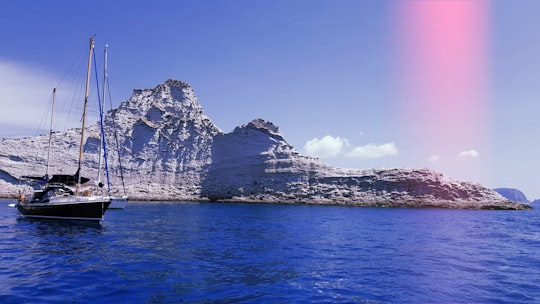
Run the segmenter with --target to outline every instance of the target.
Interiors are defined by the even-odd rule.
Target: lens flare
[[[400,107],[400,115],[403,119],[405,137],[416,142],[418,149],[432,155],[457,155],[460,151],[473,149],[482,150],[486,140],[487,109],[489,78],[489,36],[490,6],[487,0],[412,0],[397,2],[394,28],[396,29],[396,53],[397,57]]]

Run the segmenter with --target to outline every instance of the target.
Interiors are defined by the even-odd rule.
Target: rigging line
[[[79,53],[72,62],[66,73],[63,76],[57,84],[56,87],[60,87],[61,85],[74,68],[76,64],[80,62],[82,57],[86,52],[87,50],[87,46],[83,47],[85,48],[81,48],[81,50]]]
[[[95,52],[93,53],[94,59],[94,65],[96,81],[98,101],[99,106],[100,124],[101,140],[100,144],[103,148],[103,158],[105,163],[105,170],[107,182],[108,190],[110,193],[110,181],[108,167],[107,153],[105,136],[103,120],[103,108],[99,92],[100,92],[99,83],[99,79],[97,71],[97,65],[95,57]],[[99,155],[101,159],[102,155]]]
[[[54,111],[56,92],[56,86],[53,90],[53,98],[51,110],[51,116],[49,133],[49,137],[47,155],[46,171],[45,176],[48,178],[49,169],[50,165],[50,156],[52,140],[53,131]]]
[[[79,112],[82,112],[82,108],[80,104],[80,99],[83,99],[85,94],[84,90],[86,78],[87,62],[83,62],[82,57],[77,63],[79,68],[74,70],[71,74],[70,82],[67,83],[69,89],[63,90],[64,93],[59,95],[57,100],[66,100],[60,103],[64,106],[58,106],[58,108],[62,118],[61,122],[64,125],[60,128],[64,130],[66,129],[77,127],[80,123],[82,119],[82,115],[80,116]]]
[[[116,115],[112,116],[111,115],[111,119],[113,128],[113,133],[115,140],[117,154],[119,166],[120,176],[122,184],[124,195],[126,194],[126,190],[124,180],[123,167],[121,159],[120,146],[118,138],[117,126],[114,118]],[[107,76],[106,83],[103,84],[106,85],[108,89],[107,91],[109,99],[109,101],[111,109],[112,109],[112,99],[110,91],[110,87],[109,82]],[[118,112],[114,112],[115,114]]]
[[[59,107],[60,112],[62,119],[58,121],[59,128],[63,130],[75,127],[79,124],[82,118],[74,119],[80,115],[74,115],[74,109],[78,112],[81,108],[78,101],[84,96],[84,91],[81,91],[84,86],[85,78],[86,76],[87,60],[83,59],[88,50],[87,44],[85,47],[81,47],[81,49],[61,79],[56,86],[58,88],[68,87],[62,90],[65,93],[58,95],[59,99],[63,105]],[[63,126],[59,127],[62,122]],[[63,102],[61,100],[68,100]]]
[[[51,105],[53,102],[53,97],[54,93],[52,93],[49,98],[48,103],[48,105],[45,110],[38,125],[36,130],[35,137],[42,135],[44,134],[41,132],[45,132],[45,127],[46,129],[45,123],[46,125],[46,120],[50,119],[51,115],[50,116],[49,110],[51,109]]]

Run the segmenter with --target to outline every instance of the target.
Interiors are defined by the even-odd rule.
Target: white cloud
[[[361,158],[378,158],[386,156],[396,155],[398,154],[398,150],[396,146],[393,142],[378,145],[371,143],[364,146],[356,147],[352,151],[346,155],[350,157]]]
[[[430,162],[436,162],[440,160],[442,158],[438,155],[433,155],[429,157],[428,160]]]
[[[0,114],[0,120],[2,127],[0,131],[1,136],[35,135],[38,129],[49,129],[50,109],[52,98],[52,92],[59,77],[41,68],[8,61],[0,59],[0,103],[2,107]],[[54,129],[63,129],[79,125],[80,115],[75,113],[82,113],[82,102],[77,107],[72,100],[84,100],[84,96],[78,97],[79,92],[73,92],[74,85],[65,80],[62,88],[58,89],[54,116],[55,118]],[[95,114],[90,112],[88,121],[95,122]],[[21,132],[32,132],[29,134],[21,134]],[[71,88],[69,92],[64,88]],[[80,95],[85,92],[81,89]]]
[[[344,146],[348,146],[349,144],[347,139],[342,139],[339,137],[334,137],[327,135],[320,139],[315,138],[306,142],[303,148],[306,154],[313,156],[322,157],[334,157],[338,155],[342,150]]]
[[[2,106],[2,110],[0,114],[0,119],[4,125],[23,126],[37,126],[46,108],[48,99],[51,95],[53,87],[51,81],[51,77],[41,70],[5,61],[0,61],[0,98]]]
[[[462,159],[469,158],[475,158],[479,157],[479,153],[476,150],[472,149],[471,150],[459,152],[458,157]]]

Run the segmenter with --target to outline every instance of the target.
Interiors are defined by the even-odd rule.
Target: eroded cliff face
[[[119,168],[121,162],[127,192],[131,199],[188,200],[222,200],[397,207],[427,207],[493,209],[523,209],[529,206],[511,202],[495,192],[477,184],[450,180],[439,173],[423,169],[390,169],[348,170],[332,167],[315,158],[300,155],[282,136],[278,127],[259,118],[228,133],[221,132],[205,114],[189,84],[176,80],[168,80],[153,89],[135,90],[131,98],[106,114],[105,123],[109,152],[108,156],[114,194],[120,193],[121,187]],[[0,196],[14,196],[26,183],[19,178],[25,175],[45,175],[48,136],[18,139],[1,139],[0,144]],[[76,170],[80,130],[74,129],[54,134],[50,173],[74,174]],[[83,176],[96,177],[99,151],[99,124],[88,127],[84,148],[85,153]],[[117,141],[119,148],[118,154],[115,148]]]
[[[168,80],[153,89],[135,90],[131,98],[127,101],[121,104],[119,108],[110,112],[106,121],[107,130],[114,130],[116,125],[116,133],[112,131],[107,131],[109,142],[114,142],[114,134],[117,134],[120,148],[120,159],[125,170],[126,184],[131,197],[141,199],[169,199],[198,197],[200,192],[200,183],[208,165],[212,163],[211,147],[215,136],[222,133],[205,114],[192,89],[187,83],[175,80]],[[111,157],[113,163],[118,163],[118,156]]]
[[[229,134],[221,134],[215,137],[212,149],[212,163],[202,184],[201,196],[214,200],[249,201],[366,206],[389,207],[427,207],[481,209],[528,209],[527,205],[517,204],[501,197],[499,194],[478,184],[447,179],[440,173],[425,169],[385,169],[349,170],[332,167],[314,158],[299,155],[283,138],[276,127],[271,123],[258,119],[237,128]]]

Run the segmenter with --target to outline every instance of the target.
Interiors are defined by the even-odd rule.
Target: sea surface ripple
[[[52,220],[36,220],[21,218],[15,209],[7,207],[11,200],[0,200],[0,303],[224,303],[297,303],[301,302],[388,303],[540,303],[540,224],[538,211],[485,211],[429,209],[366,208],[352,207],[231,203],[153,202],[130,202],[125,210],[109,210],[102,224]]]

